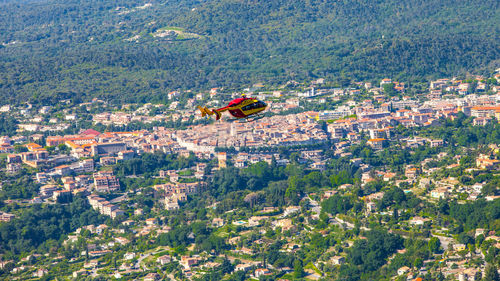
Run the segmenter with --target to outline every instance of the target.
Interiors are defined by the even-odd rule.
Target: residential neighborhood
[[[270,106],[262,119],[249,122],[232,120],[225,116],[218,122],[201,116],[195,105],[219,106],[242,93],[213,89],[207,93],[177,92],[169,94],[169,104],[138,104],[114,105],[98,99],[83,103],[3,105],[0,109],[14,118],[17,126],[14,131],[1,136],[2,170],[0,225],[2,238],[17,235],[9,224],[27,219],[28,214],[55,212],[65,219],[59,243],[50,230],[38,229],[45,240],[21,254],[19,246],[12,244],[7,252],[0,253],[0,268],[8,280],[27,280],[58,275],[70,280],[93,280],[98,277],[114,280],[223,280],[342,280],[343,276],[358,276],[359,270],[378,271],[387,280],[481,280],[499,262],[500,140],[498,120],[500,116],[500,75],[496,76],[441,79],[413,86],[387,78],[376,83],[358,82],[346,87],[331,87],[316,81],[294,90],[251,87],[245,93],[265,101]]]

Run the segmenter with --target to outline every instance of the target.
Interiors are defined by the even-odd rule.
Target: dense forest
[[[79,227],[91,224],[99,224],[105,222],[105,217],[100,215],[95,211],[91,209],[87,200],[83,198],[75,198],[71,204],[67,205],[35,205],[31,208],[25,210],[18,219],[0,225],[0,252],[5,253],[7,258],[17,255],[21,253],[26,253],[37,249],[41,252],[49,252],[51,248],[57,245],[59,240],[69,233],[76,230]]]
[[[152,101],[161,100],[166,91],[181,89],[207,89],[214,86],[236,88],[256,82],[280,84],[292,79],[302,81],[323,77],[335,82],[386,77],[413,81],[426,78],[463,74],[469,72],[486,73],[499,66],[500,45],[499,28],[500,13],[499,2],[494,0],[440,1],[418,0],[403,1],[389,0],[365,1],[356,0],[334,1],[317,0],[307,1],[284,1],[280,0],[258,1],[199,1],[191,0],[169,1],[133,1],[29,0],[19,1],[1,0],[0,8],[0,94],[4,103],[24,100],[19,97],[42,100],[55,95],[61,98],[87,99],[97,97],[117,102]],[[163,30],[171,31],[165,37],[155,36]]]

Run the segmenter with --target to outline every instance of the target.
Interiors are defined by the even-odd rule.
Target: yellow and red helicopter
[[[203,117],[207,115],[216,115],[216,120],[220,119],[223,112],[228,111],[231,115],[237,119],[245,119],[248,121],[252,121],[263,116],[259,114],[267,108],[267,104],[255,98],[249,98],[244,95],[240,98],[233,99],[227,106],[221,108],[215,109],[209,109],[206,107],[197,106],[200,111]]]

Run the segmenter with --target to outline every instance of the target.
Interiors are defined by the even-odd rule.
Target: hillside
[[[0,93],[4,102],[24,100],[29,97],[48,102],[54,97],[69,97],[87,99],[91,97],[101,97],[113,100],[124,95],[119,101],[162,101],[165,92],[175,89],[205,89],[215,86],[238,87],[257,82],[278,84],[291,80],[306,80],[322,77],[341,82],[353,79],[375,79],[387,76],[394,78],[415,80],[433,77],[488,72],[500,65],[500,3],[495,0],[438,1],[422,0],[397,1],[393,0],[364,1],[358,0],[330,1],[312,0],[308,1],[288,0],[250,1],[227,0],[217,1],[136,1],[26,0],[22,1],[2,0],[0,6]]]

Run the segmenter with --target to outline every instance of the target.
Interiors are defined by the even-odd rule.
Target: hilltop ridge
[[[490,72],[499,66],[500,49],[499,30],[500,11],[498,1],[405,1],[383,0],[366,2],[357,0],[341,1],[233,1],[178,1],[174,3],[162,1],[80,1],[42,0],[44,1],[0,2],[0,89],[0,96],[12,101],[18,97],[33,98],[63,93],[85,99],[106,96],[113,99],[126,93],[130,100],[147,100],[175,89],[205,89],[217,86],[238,88],[246,84],[264,82],[276,85],[291,80],[303,81],[320,77],[339,83],[360,79],[375,79],[387,76],[405,80],[415,80],[465,74],[469,71],[480,74]],[[176,27],[170,36],[156,36],[166,27]]]

